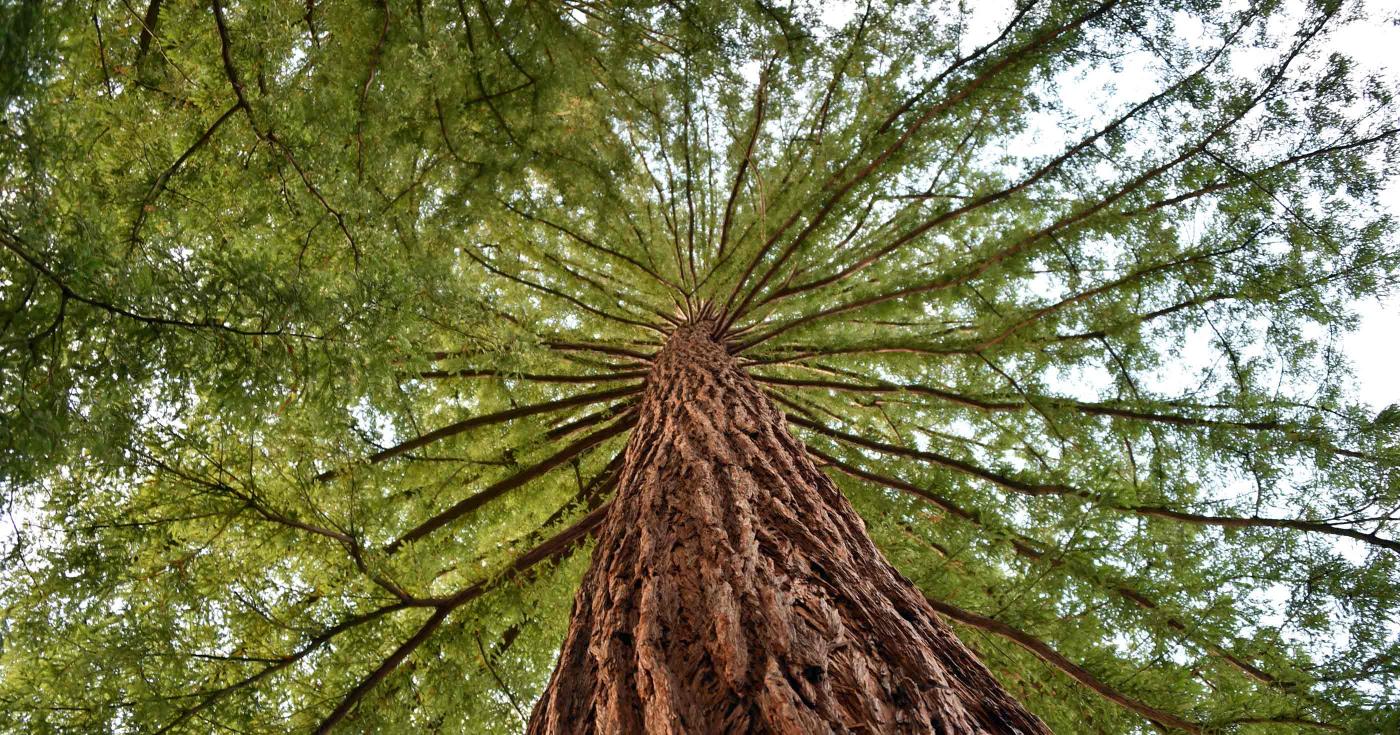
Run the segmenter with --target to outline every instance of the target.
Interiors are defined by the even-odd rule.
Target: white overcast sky
[[[1358,304],[1357,308],[1363,319],[1360,328],[1344,340],[1345,350],[1353,361],[1358,382],[1358,395],[1377,409],[1400,402],[1400,292],[1392,292],[1385,301],[1374,300]],[[1345,36],[1340,40],[1344,51],[1354,58],[1365,68],[1385,71],[1391,79],[1400,78],[1400,0],[1371,0],[1367,5],[1374,20],[1365,24],[1356,24],[1344,30]],[[1400,182],[1392,182],[1385,195],[1383,205],[1400,220]]]

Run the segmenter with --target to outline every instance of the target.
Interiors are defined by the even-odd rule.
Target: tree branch
[[[794,414],[787,414],[791,423],[848,444],[895,456],[901,456],[948,468],[1015,492],[1030,496],[1065,496],[1076,497],[1113,511],[1176,521],[1189,524],[1233,528],[1270,528],[1289,529],[1350,538],[1400,553],[1400,542],[1369,533],[1321,521],[1259,517],[1218,516],[1175,510],[1164,506],[1124,504],[1107,502],[1088,491],[1072,486],[1034,483],[1003,475],[972,464],[936,453],[887,444],[833,429]]]
[[[141,22],[141,30],[138,37],[138,47],[135,64],[139,65],[147,53],[158,25],[162,0],[150,0],[147,9]]]
[[[494,274],[564,301],[602,318],[622,324],[641,327],[663,335],[667,334],[664,329],[652,323],[612,314],[591,305],[579,299],[554,288],[540,284],[507,272],[495,266],[485,259],[465,248],[463,252],[474,261]]]
[[[211,706],[228,694],[251,685],[281,670],[293,665],[321,647],[340,634],[350,629],[377,619],[385,615],[409,608],[407,604],[399,602],[378,608],[362,614],[352,616],[329,628],[325,629],[300,649],[248,677],[205,694],[198,704],[181,712],[176,718],[156,731],[155,735],[161,735],[172,730]]]
[[[232,59],[232,45],[220,0],[210,0],[220,43],[221,57],[225,75],[234,91],[238,101],[237,106],[243,110],[254,135],[276,148],[298,173],[304,185],[325,211],[335,219],[338,227],[350,246],[355,264],[359,264],[361,253],[358,244],[348,229],[345,218],[341,212],[333,207],[313,183],[306,171],[292,154],[290,148],[270,130],[264,131],[259,128],[254,117],[252,108],[246,96],[244,87]]]
[[[1330,15],[1323,18],[1307,30],[1274,71],[1265,87],[1194,143],[1170,160],[1151,168],[1135,177],[1108,196],[1081,210],[1064,216],[1049,225],[941,278],[821,309],[784,322],[741,344],[738,350],[743,351],[796,328],[822,319],[919,294],[956,287],[979,277],[995,266],[1021,253],[1031,246],[1062,231],[1078,226],[1161,175],[1205,150],[1208,145],[1234,125],[1268,96],[1283,79],[1287,69],[1309,43],[1321,30]]]
[[[949,514],[996,536],[1005,536],[1012,549],[1020,556],[1055,567],[1065,564],[1064,558],[1059,556],[1052,557],[1033,540],[1009,529],[995,528],[979,513],[963,507],[945,497],[908,482],[859,468],[809,446],[806,450],[820,460],[822,464],[867,482],[899,491],[929,503]],[[1250,678],[1268,686],[1283,687],[1283,681],[1231,653],[1216,643],[1195,636],[1187,625],[1177,618],[1168,616],[1163,620],[1167,627],[1202,647],[1211,654],[1217,656]],[[1159,611],[1159,604],[1121,581],[1113,579],[1108,587],[1112,592],[1142,609]],[[1095,568],[1090,580],[1102,575],[1102,570]]]
[[[1178,90],[1207,71],[1233,43],[1235,38],[1253,21],[1246,18],[1207,61],[1190,74],[1136,105],[1105,126],[1084,138],[1019,182],[995,192],[972,199],[961,206],[932,218],[909,230],[884,247],[829,276],[776,291],[759,303],[760,306],[841,281],[870,266],[927,232],[967,213],[1009,197],[1027,189],[1057,170],[1066,162],[1121,127],[1142,112]]]
[[[359,701],[398,667],[407,656],[429,639],[453,611],[503,583],[531,569],[539,563],[561,557],[587,535],[592,533],[606,518],[611,505],[602,505],[565,530],[535,547],[515,560],[504,574],[491,581],[480,581],[466,587],[449,597],[441,599],[435,612],[410,638],[402,643],[373,671],[346,695],[318,727],[316,733],[326,733],[344,718]]]
[[[385,546],[385,554],[394,554],[406,544],[420,539],[464,516],[509,491],[527,484],[593,447],[630,429],[637,422],[635,411],[618,418],[611,426],[583,437],[535,464],[496,482],[485,489],[460,501],[449,508],[422,522]]]
[[[927,596],[927,601],[934,610],[957,622],[995,634],[1018,645],[1108,701],[1162,726],[1195,734],[1203,732],[1201,725],[1164,712],[1125,695],[1102,682],[1086,670],[1072,662],[1042,641],[1003,622],[967,611]]]
[[[407,377],[421,379],[438,379],[496,377],[506,380],[520,380],[524,381],[566,384],[594,384],[646,378],[648,372],[638,370],[613,373],[609,375],[584,375],[520,373],[498,370],[468,368],[455,370],[431,370],[408,374]]]
[[[259,330],[238,328],[212,319],[196,321],[142,314],[82,294],[73,289],[51,269],[30,253],[19,236],[4,228],[0,233],[0,245],[9,250],[58,288],[65,298],[85,304],[114,315],[123,317],[152,326],[170,326],[188,329],[213,329],[243,336],[279,336],[283,335],[314,339],[318,337],[277,330]]]
[[[640,386],[630,386],[622,388],[586,393],[543,403],[517,407],[474,417],[453,423],[376,453],[367,458],[368,464],[376,464],[434,442],[472,429],[537,414],[550,412],[607,401],[635,394],[641,390]],[[345,475],[352,467],[345,467],[324,472],[314,478],[318,482],[324,482]]]
[[[140,232],[149,210],[153,209],[154,203],[164,191],[169,181],[179,170],[184,163],[210,140],[223,123],[241,109],[241,103],[236,103],[212,123],[176,160],[172,165],[158,176],[138,207],[129,238],[133,245],[139,240]],[[152,7],[158,6],[158,0],[153,0]]]
[[[1051,43],[1105,13],[1121,0],[1109,0],[1066,23],[1041,33],[1030,42],[1006,55],[980,72],[956,91],[929,107],[894,141],[864,167],[837,187],[823,203],[816,214],[782,251],[736,307],[731,309],[735,297],[787,227],[779,230],[757,252],[726,303],[729,320],[722,326],[726,329],[746,314],[752,301],[809,235],[821,225],[839,202],[858,184],[863,181],[895,154],[925,125],[937,116],[969,97],[992,79],[1031,53]],[[1019,11],[1013,25],[1029,10],[1032,4],[1028,3]],[[977,56],[1001,39],[997,39],[975,52]],[[830,180],[840,175],[840,170]]]
[[[732,224],[733,214],[746,172],[751,162],[762,126],[765,114],[769,78],[774,63],[772,58],[760,74],[755,95],[754,108],[754,118],[750,131],[747,144],[738,166],[724,210],[719,239],[715,256],[717,261],[723,258]]]

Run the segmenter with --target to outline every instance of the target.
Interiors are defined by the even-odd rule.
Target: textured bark
[[[933,611],[921,593],[884,561],[854,509],[787,430],[780,413],[712,336],[713,323],[678,328],[654,361],[619,477],[619,489],[579,593],[558,666],[529,723],[530,734],[633,733],[1049,733],[1043,724],[1009,696]]]

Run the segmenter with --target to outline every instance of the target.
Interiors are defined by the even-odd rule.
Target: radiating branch
[[[1190,733],[1203,733],[1201,725],[1162,711],[1124,694],[1103,682],[1086,670],[1074,663],[1041,640],[1023,631],[1000,621],[961,609],[944,602],[926,596],[927,601],[938,612],[962,624],[992,633],[1014,643],[1105,699],[1162,726]]]
[[[1080,498],[1102,508],[1119,512],[1180,522],[1185,524],[1231,528],[1266,528],[1287,529],[1350,538],[1400,553],[1400,542],[1376,534],[1317,520],[1276,518],[1256,516],[1221,516],[1177,510],[1163,506],[1117,503],[1080,488],[1068,485],[1036,483],[998,473],[968,462],[937,453],[883,443],[834,429],[794,414],[787,414],[790,423],[845,443],[893,456],[899,456],[947,468],[1017,493],[1034,497],[1049,496],[1064,496]]]
[[[377,464],[410,451],[469,430],[533,415],[604,402],[632,395],[640,391],[640,386],[629,386],[621,388],[591,392],[543,403],[517,407],[474,417],[453,423],[370,455],[365,461],[370,464]],[[314,479],[318,482],[325,482],[344,475],[354,467],[348,466],[323,472]]]
[[[345,696],[336,707],[322,722],[315,731],[319,735],[330,732],[332,727],[339,723],[362,698],[392,673],[404,659],[433,635],[456,607],[443,606],[436,609],[411,637],[402,643],[373,671]]]
[[[555,350],[593,352],[610,355],[630,358],[641,363],[650,364],[653,355],[615,345],[595,342],[586,342],[559,340],[550,339],[543,342],[544,346]]]
[[[925,395],[957,405],[995,412],[1026,411],[1032,407],[1029,402],[1001,397],[985,397],[968,395],[934,387],[915,384],[864,384],[822,379],[799,379],[757,375],[752,375],[757,382],[795,388],[883,395]],[[1289,424],[1276,420],[1242,421],[1202,418],[1154,411],[1111,403],[1081,401],[1055,396],[1032,396],[1035,402],[1051,409],[1076,411],[1084,414],[1180,426],[1258,431],[1290,429]]]
[[[968,462],[935,452],[908,448],[877,441],[837,430],[793,414],[788,414],[788,420],[793,424],[844,443],[895,456],[900,456],[947,468],[976,478],[1005,489],[1031,496],[1066,495],[1093,501],[1092,493],[1064,485],[1035,483],[988,470]]]
[[[766,109],[768,85],[774,62],[770,60],[765,66],[760,75],[755,93],[753,120],[744,152],[739,162],[725,207],[715,257],[716,263],[724,258],[736,204],[762,128]]]
[[[742,343],[740,350],[746,350],[795,329],[824,319],[921,294],[948,289],[965,284],[981,276],[996,266],[1020,254],[1039,242],[1081,225],[1160,176],[1199,154],[1262,102],[1283,79],[1288,68],[1298,57],[1309,42],[1319,33],[1328,18],[1324,17],[1305,31],[1300,39],[1273,71],[1267,83],[1244,104],[1171,159],[1144,171],[1093,204],[1059,218],[1053,223],[938,278],[819,309],[781,323]]]
[[[494,483],[481,491],[462,500],[445,510],[422,522],[385,546],[386,554],[393,554],[407,544],[418,540],[442,528],[511,490],[521,487],[597,445],[630,429],[637,422],[636,412],[630,412],[618,418],[612,425],[579,439],[539,462]]]
[[[899,136],[862,168],[837,186],[835,182],[845,168],[834,173],[829,185],[832,191],[805,226],[779,253],[756,283],[749,287],[747,282],[794,219],[774,233],[753,256],[726,303],[726,311],[730,316],[726,329],[747,314],[750,304],[810,235],[820,227],[835,208],[851,190],[864,181],[907,144],[919,130],[935,118],[969,97],[1003,72],[1028,56],[1105,13],[1118,4],[1119,0],[1108,0],[1066,23],[1044,31],[1026,44],[1012,51],[980,71],[971,79],[936,103],[928,106]],[[997,39],[974,52],[978,56],[1001,39]],[[1015,22],[1032,7],[1028,2],[1019,12]],[[734,300],[738,293],[747,288],[745,296],[735,305]]]
[[[592,384],[641,379],[648,374],[644,371],[626,371],[603,375],[547,374],[539,373],[519,373],[503,370],[465,368],[453,370],[429,370],[408,374],[407,377],[434,380],[465,378],[494,377],[509,380],[565,384]]]
[[[432,616],[408,639],[395,648],[376,668],[345,695],[317,728],[316,733],[327,733],[338,723],[372,690],[392,673],[411,653],[428,640],[455,610],[541,563],[562,557],[586,536],[592,533],[606,518],[610,505],[602,505],[569,527],[517,558],[504,573],[492,580],[478,581],[445,598],[440,599]]]
[[[985,206],[1001,201],[1026,190],[1061,168],[1064,164],[1123,126],[1143,112],[1179,90],[1202,75],[1213,66],[1239,35],[1252,21],[1246,18],[1225,40],[1213,55],[1193,72],[1137,104],[1103,127],[1090,134],[1018,182],[997,191],[971,199],[960,206],[930,219],[910,229],[885,246],[829,276],[775,291],[760,302],[759,306],[797,295],[841,281],[876,263],[929,231]]]
[[[1009,529],[997,528],[979,512],[963,507],[946,497],[912,483],[855,466],[814,448],[808,447],[807,451],[819,459],[822,464],[874,485],[890,488],[929,503],[950,515],[983,530],[983,538],[1004,536],[1014,552],[1025,558],[1054,567],[1064,565],[1066,560],[1060,556],[1053,556],[1032,539]],[[1262,684],[1278,687],[1286,685],[1275,676],[1246,661],[1213,642],[1195,635],[1190,627],[1176,617],[1168,616],[1163,621],[1169,629],[1199,645],[1209,653],[1218,657],[1248,677]],[[1121,580],[1109,580],[1108,589],[1143,610],[1160,610],[1160,604]],[[1102,570],[1094,569],[1092,575],[1080,575],[1092,581],[1103,574]]]
[[[1313,158],[1320,157],[1364,147],[1386,140],[1400,133],[1400,128],[1391,128],[1365,137],[1334,144],[1295,154],[1252,172],[1237,172],[1236,176],[1217,179],[1195,189],[1177,194],[1122,213],[1126,217],[1131,217],[1184,203],[1206,195],[1229,189],[1249,182],[1253,179],[1290,167]]]
[[[503,199],[497,199],[505,208],[525,220],[542,224],[551,229],[561,233],[588,249],[621,261],[646,275],[667,289],[684,291],[678,284],[666,278],[654,269],[631,256],[598,243],[595,238],[586,236],[574,230],[541,215],[528,212]]]
[[[484,258],[477,255],[468,249],[462,250],[474,261],[493,274],[569,303],[599,317],[625,325],[640,327],[663,335],[668,334],[666,330],[654,323],[613,314],[593,306],[578,298],[557,289],[508,272],[495,266]]]
[[[608,405],[594,412],[587,414],[567,423],[559,423],[549,428],[544,435],[546,441],[553,442],[566,438],[580,431],[602,423],[612,417],[620,415],[636,405],[639,397],[635,395],[616,403]]]

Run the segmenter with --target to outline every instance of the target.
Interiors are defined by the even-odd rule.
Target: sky
[[[1353,361],[1359,397],[1378,409],[1394,404],[1400,404],[1400,289],[1396,289],[1387,300],[1372,300],[1356,304],[1362,319],[1360,327],[1343,340],[1344,351]],[[1400,14],[1400,0],[1374,0],[1366,4],[1375,21],[1362,24],[1355,24],[1345,30],[1340,44],[1362,67],[1386,73],[1391,79],[1400,78]],[[1400,182],[1393,182],[1386,192],[1382,204],[1400,220]]]

